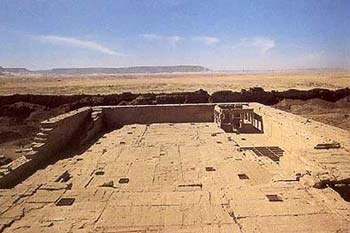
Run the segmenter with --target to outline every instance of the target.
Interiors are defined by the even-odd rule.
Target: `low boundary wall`
[[[106,124],[110,128],[116,127],[129,124],[133,124],[137,123],[140,124],[163,123],[176,123],[199,122],[213,122],[214,110],[215,104],[179,104],[177,105],[149,105],[127,106],[111,106],[101,107],[103,110]]]
[[[293,150],[298,150],[303,151],[312,150],[317,143],[326,143],[339,142],[346,150],[350,151],[350,132],[339,128],[322,123],[300,116],[256,103],[252,103],[251,105],[254,109],[254,111],[262,117],[264,124],[264,134],[269,137],[270,140],[286,148],[293,148]]]
[[[84,124],[92,110],[88,106],[50,119],[45,121],[41,122],[41,130],[36,136],[32,145],[32,150],[25,155],[13,161],[9,164],[0,167],[0,188],[11,188],[33,173],[49,160],[57,157],[59,152],[65,151],[70,144],[75,135]]]
[[[117,106],[85,107],[41,122],[41,129],[34,139],[32,146],[32,150],[25,155],[0,168],[0,188],[11,188],[32,174],[48,161],[57,158],[58,154],[71,146],[72,140],[79,145],[88,141],[99,133],[104,127],[111,128],[116,128],[124,125],[137,123],[141,124],[162,123],[213,122],[213,117],[215,104],[178,104],[172,105],[151,105]]]
[[[87,142],[98,135],[105,128],[118,128],[128,124],[176,123],[214,122],[214,107],[218,104],[214,103],[207,103],[205,104],[141,105],[129,106],[110,106],[86,107],[52,118],[41,123],[41,130],[35,138],[32,147],[32,151],[25,155],[0,168],[0,188],[11,188],[32,174],[43,165],[53,158],[56,160],[61,152],[68,149],[72,144],[81,145]],[[267,107],[263,105],[255,103],[249,103],[256,113],[260,115],[263,119],[264,125],[264,135],[268,137],[271,143],[276,143],[287,148],[290,147],[304,151],[311,150],[316,143],[335,140],[341,143],[348,152],[349,146],[348,140],[350,134],[346,131],[320,123],[310,121],[305,118]],[[288,118],[287,122],[284,118]]]

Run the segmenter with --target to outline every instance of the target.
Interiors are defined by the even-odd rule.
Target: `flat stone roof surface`
[[[293,153],[280,146],[285,152],[279,164],[266,157],[259,157],[250,151],[240,151],[237,145],[252,146],[252,141],[257,145],[272,146],[264,134],[250,134],[240,135],[225,133],[213,123],[185,123],[174,124],[128,125],[105,134],[83,153],[61,160],[37,172],[15,188],[0,190],[0,228],[5,232],[184,232],[267,232],[350,232],[350,203],[346,202],[332,189],[317,189],[306,186],[296,180],[293,163],[307,163],[299,159],[295,159]]]

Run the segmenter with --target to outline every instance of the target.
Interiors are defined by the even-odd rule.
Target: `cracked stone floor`
[[[225,133],[212,123],[180,124],[129,125],[105,134],[100,139],[84,152],[67,159],[63,159],[37,172],[15,188],[0,190],[0,232],[132,232],[268,232],[350,232],[350,205],[331,189],[317,189],[306,187],[296,181],[292,169],[285,169],[289,164],[277,163],[266,157],[258,157],[252,153],[238,151],[234,136]],[[276,195],[273,202],[266,195]],[[288,151],[283,155],[288,157]]]

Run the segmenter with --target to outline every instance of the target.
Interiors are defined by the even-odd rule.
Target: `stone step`
[[[95,121],[99,120],[101,118],[99,117],[92,117],[92,120]]]
[[[33,150],[30,148],[24,148],[22,151],[25,153],[31,152]]]
[[[25,156],[27,159],[33,159],[36,155],[37,157],[38,152],[36,151],[32,151],[34,150],[31,151],[26,153]]]
[[[43,133],[44,132],[40,132],[38,133],[37,133],[35,137],[37,138],[46,139],[48,138],[49,134]]]
[[[93,110],[93,112],[101,112],[104,110],[102,108],[94,107]]]
[[[45,120],[47,121],[42,121],[40,124],[42,128],[52,128],[56,126],[58,122],[57,121],[53,121]]]
[[[38,151],[43,148],[44,148],[46,144],[44,143],[39,143],[36,142],[32,143],[32,150],[34,151]]]
[[[92,116],[91,119],[94,120],[100,118],[99,116]]]
[[[50,127],[43,127],[40,129],[40,133],[41,132],[48,135],[48,134],[52,133],[54,129]]]
[[[47,140],[47,138],[45,137],[35,137],[33,141],[35,142],[42,143],[46,142]]]
[[[91,115],[91,117],[98,117],[102,114],[95,112],[93,112]]]

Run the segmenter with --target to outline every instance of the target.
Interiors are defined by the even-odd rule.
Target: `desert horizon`
[[[127,0],[54,0],[0,0],[0,233],[229,233],[350,233],[350,1],[334,0]]]
[[[216,91],[227,90],[239,91],[242,89],[247,89],[257,86],[269,91],[273,90],[280,91],[291,89],[295,89],[306,90],[316,88],[336,89],[349,87],[350,79],[350,72],[261,72],[257,73],[219,73],[163,74],[101,75],[97,74],[89,75],[33,75],[17,74],[14,76],[0,76],[0,95],[23,94],[50,94],[54,95],[89,94],[109,94],[126,92],[139,93],[155,92],[156,93],[165,93],[191,91],[203,89],[211,93]]]

